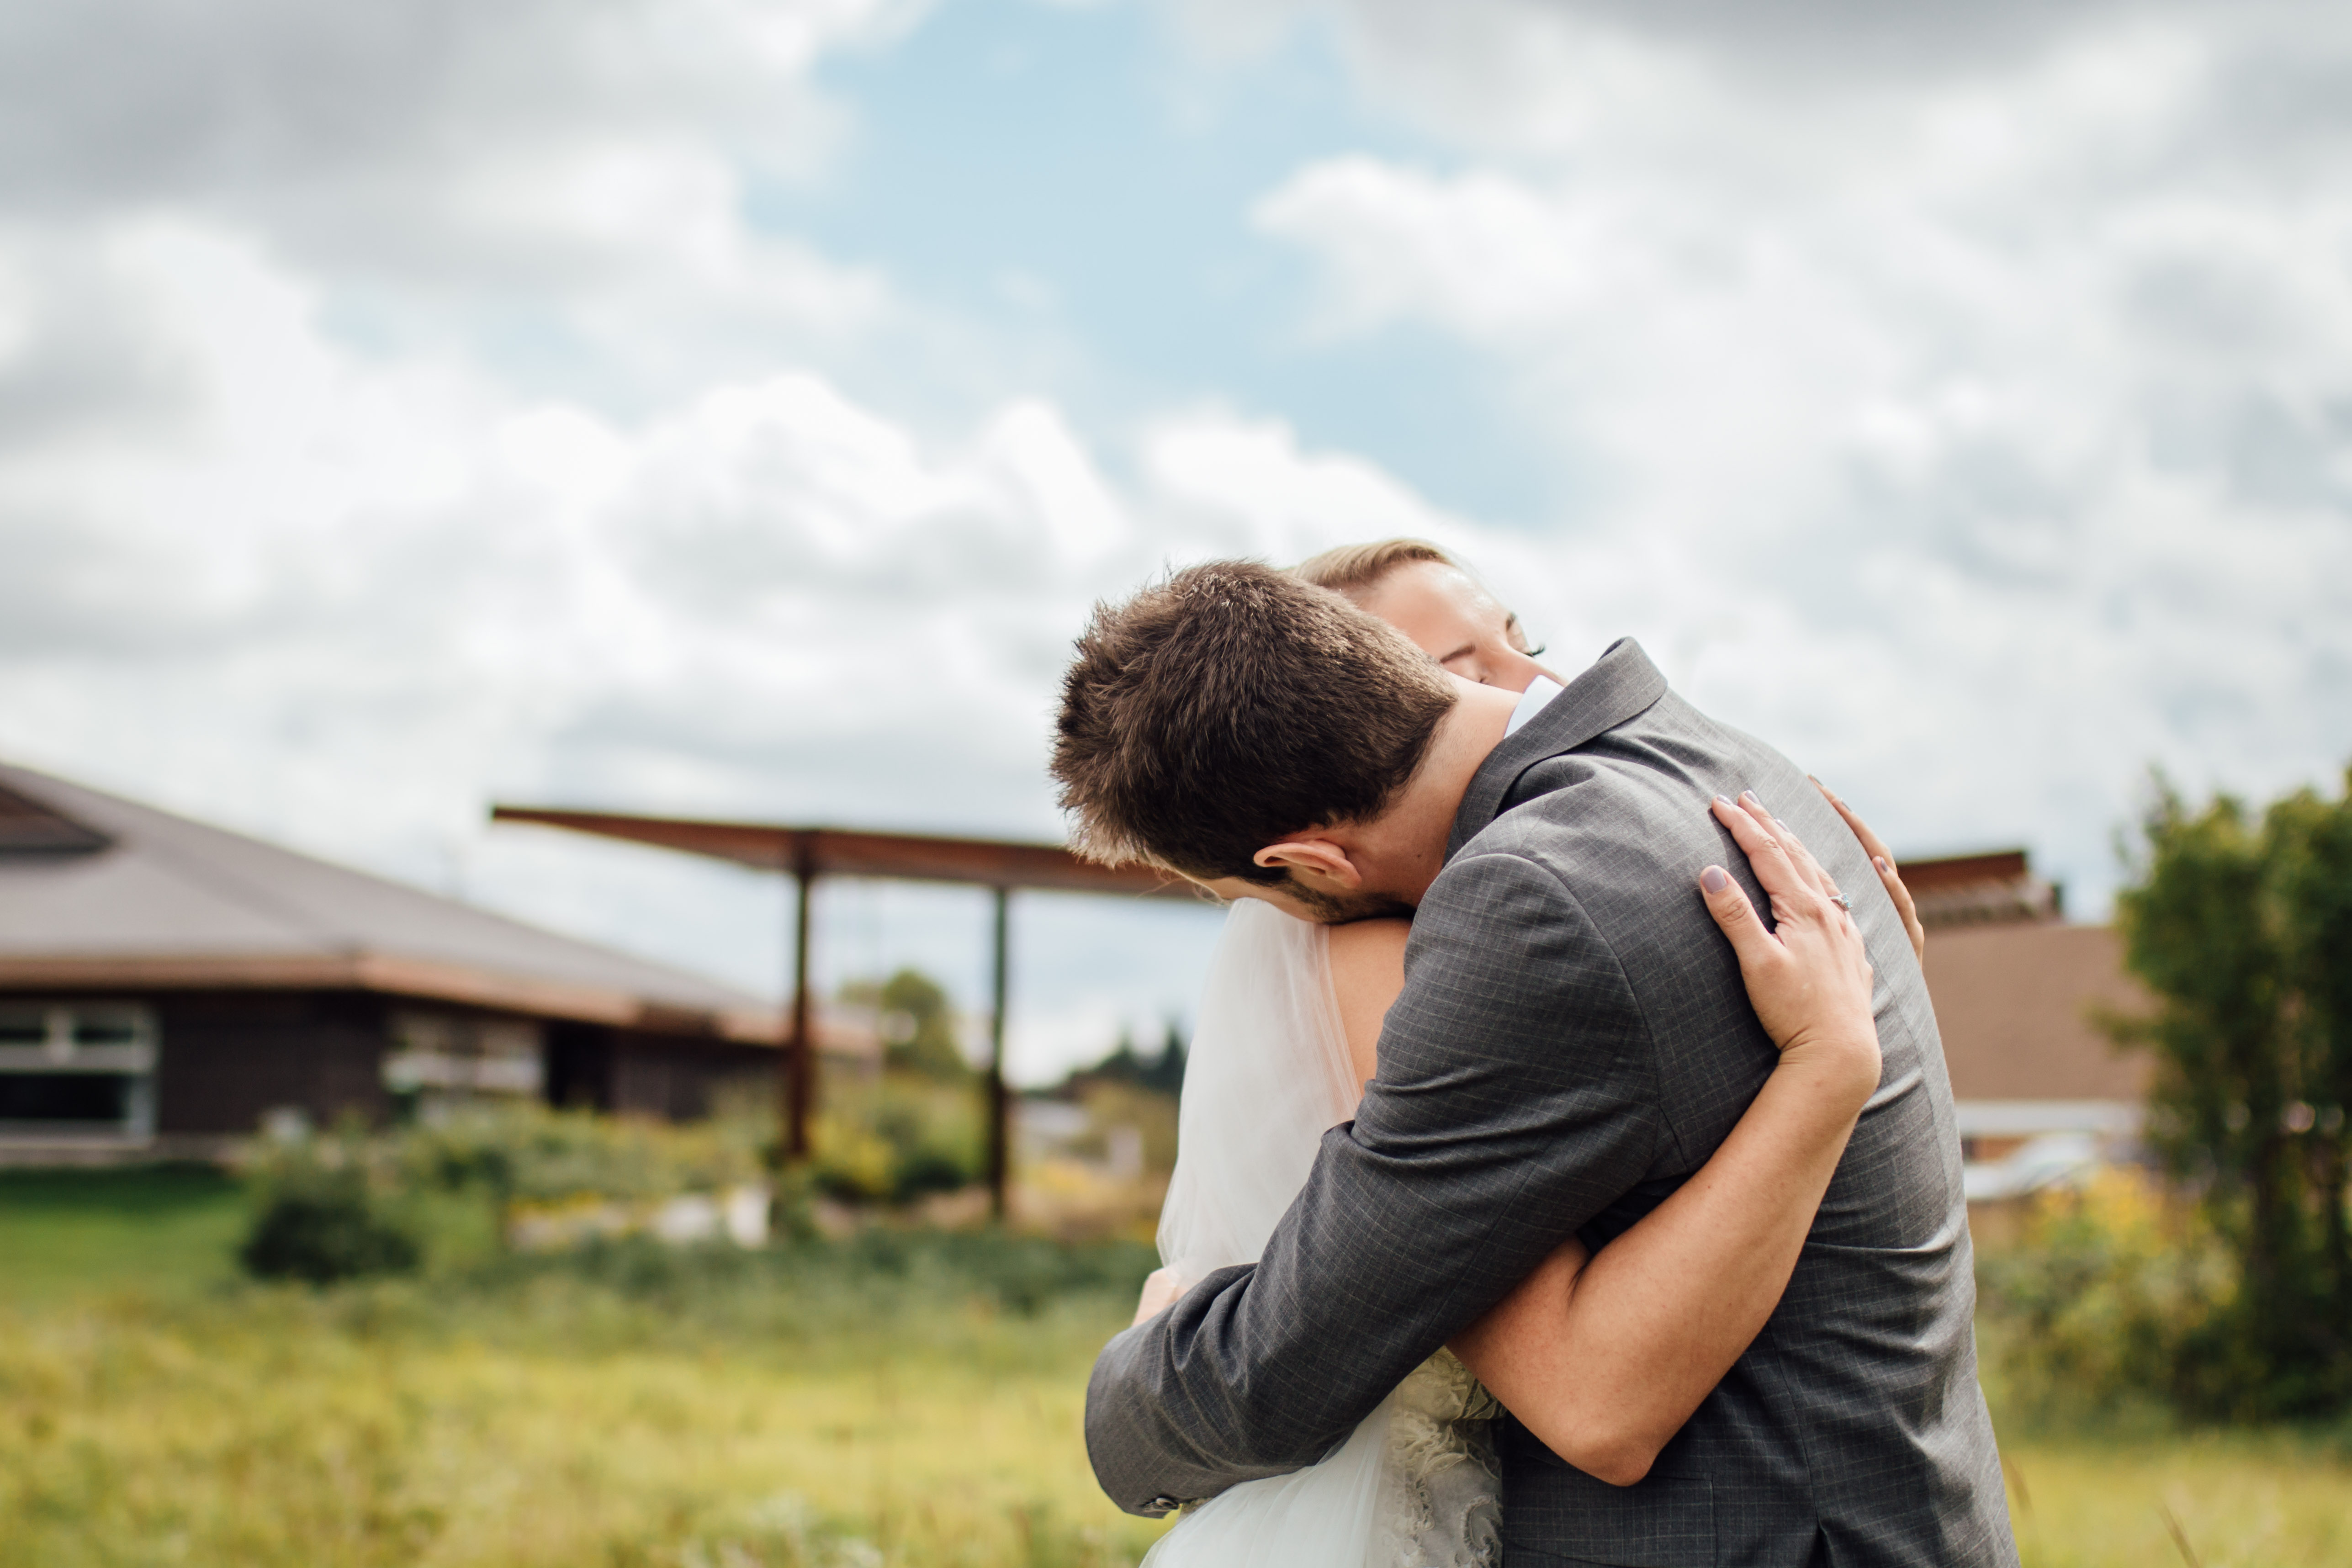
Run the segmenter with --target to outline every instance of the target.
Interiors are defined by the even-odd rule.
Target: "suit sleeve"
[[[1451,864],[1421,905],[1407,950],[1405,987],[1385,1021],[1377,1077],[1351,1123],[1328,1132],[1306,1185],[1269,1240],[1259,1265],[1212,1274],[1173,1308],[1113,1339],[1098,1358],[1088,1388],[1086,1426],[1090,1458],[1105,1491],[1126,1510],[1146,1514],[1315,1462],[1348,1435],[1411,1370],[1501,1298],[1560,1242],[1644,1177],[1664,1136],[1655,1080],[1655,1054],[1633,993],[1601,934],[1551,870],[1518,856],[1484,855]]]

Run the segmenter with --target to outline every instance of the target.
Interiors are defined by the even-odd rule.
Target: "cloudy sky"
[[[1040,764],[1062,650],[1089,605],[1179,561],[1415,531],[1466,551],[1570,668],[1632,632],[1693,700],[1837,782],[1906,852],[2022,844],[2096,916],[2148,769],[2259,796],[2331,775],[2352,753],[2352,12],[2320,5],[1663,0],[1103,0],[218,1],[0,5],[0,754],[773,990],[784,900],[772,880],[482,822],[490,799],[1045,837],[1057,826]],[[1034,1079],[1184,1004],[1214,917],[1036,899],[1023,909],[1015,1068]],[[970,895],[844,886],[828,895],[821,962],[836,977],[915,959],[977,999],[982,912]]]

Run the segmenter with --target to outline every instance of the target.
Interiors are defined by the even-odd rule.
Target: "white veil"
[[[1360,1097],[1329,976],[1328,932],[1256,900],[1234,904],[1210,966],[1185,1074],[1179,1121],[1179,1155],[1158,1231],[1162,1263],[1188,1287],[1216,1268],[1256,1261],[1269,1235],[1303,1185],[1326,1130],[1349,1117]],[[1371,1557],[1393,1395],[1322,1462],[1295,1473],[1244,1484],[1187,1511],[1148,1555],[1146,1568],[1364,1568]]]
[[[1219,1268],[1256,1261],[1272,1230],[1304,1184],[1325,1131],[1349,1117],[1360,1097],[1331,984],[1327,929],[1288,916],[1259,900],[1241,900],[1232,907],[1207,974],[1184,1078],[1179,1117],[1178,1158],[1157,1231],[1162,1263],[1190,1285]]]

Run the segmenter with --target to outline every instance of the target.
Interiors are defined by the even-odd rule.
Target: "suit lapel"
[[[1488,756],[1474,776],[1454,823],[1447,849],[1449,860],[1474,836],[1490,823],[1521,774],[1538,763],[1575,749],[1646,710],[1667,692],[1667,683],[1634,639],[1620,638],[1517,732],[1506,738]]]

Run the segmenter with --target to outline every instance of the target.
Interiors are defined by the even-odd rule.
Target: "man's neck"
[[[1454,824],[1473,778],[1504,737],[1519,695],[1507,689],[1477,684],[1449,676],[1457,685],[1457,701],[1440,721],[1423,761],[1390,809],[1363,831],[1360,852],[1368,852],[1376,870],[1373,889],[1416,906],[1444,865]]]

